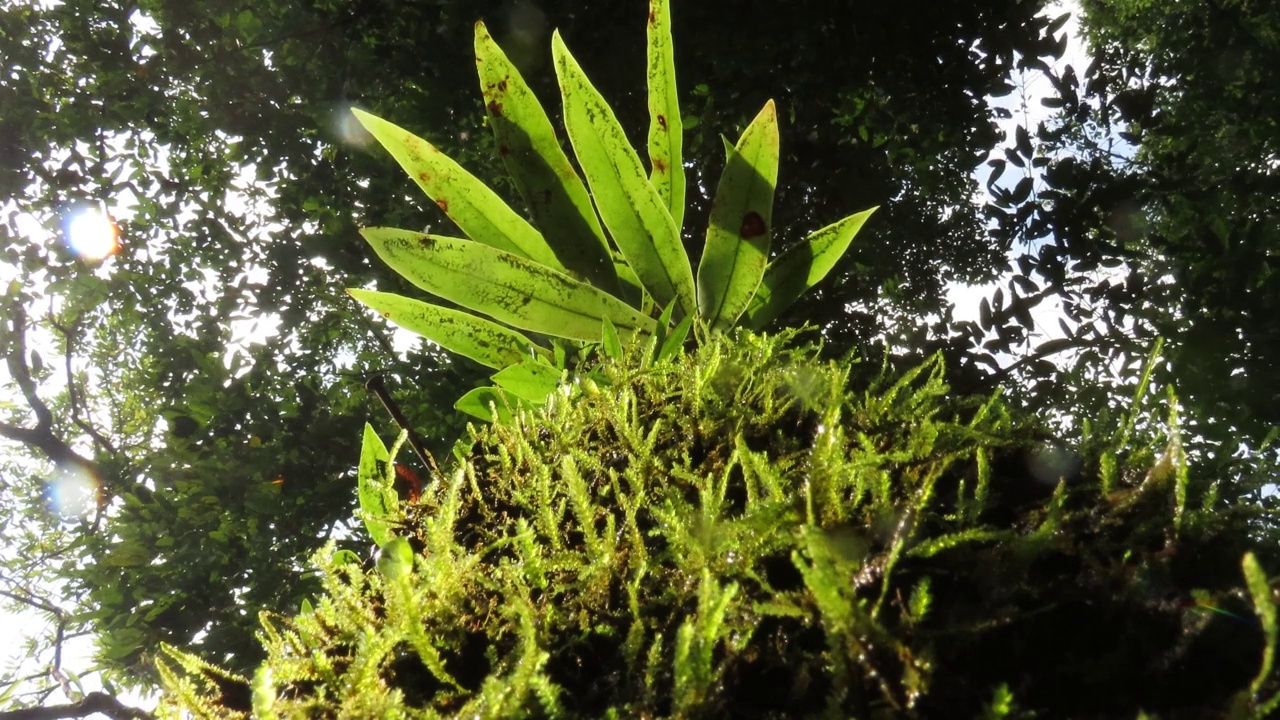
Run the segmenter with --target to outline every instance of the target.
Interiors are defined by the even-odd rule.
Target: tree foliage
[[[1094,58],[1087,68],[1064,67],[1048,74],[1055,92],[1042,102],[1055,113],[1042,123],[1022,123],[1007,147],[988,162],[997,178],[1009,170],[988,211],[1005,241],[1028,243],[1004,294],[994,296],[981,325],[967,328],[971,348],[998,352],[1024,345],[1034,330],[1028,309],[1047,299],[1060,300],[1067,315],[1061,336],[1039,346],[1045,356],[1075,351],[1071,375],[1062,375],[1053,365],[1032,362],[1020,369],[1037,403],[1100,409],[1104,393],[1087,379],[1110,374],[1101,368],[1127,367],[1119,374],[1132,376],[1138,349],[1164,337],[1167,362],[1156,371],[1160,381],[1177,384],[1194,418],[1195,456],[1231,471],[1264,477],[1274,469],[1278,426],[1275,348],[1280,346],[1275,310],[1280,294],[1275,270],[1278,235],[1275,172],[1280,137],[1276,124],[1280,18],[1271,7],[1253,3],[1219,2],[1192,4],[1101,1],[1084,3],[1083,26]]]

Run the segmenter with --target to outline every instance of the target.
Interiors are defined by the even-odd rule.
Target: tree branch
[[[27,350],[25,340],[27,317],[25,310],[17,300],[12,303],[11,320],[12,326],[9,351],[6,359],[10,375],[16,382],[36,417],[37,428],[52,429],[52,414],[49,408],[38,396],[35,383],[31,376],[27,360]]]
[[[83,718],[95,713],[101,713],[114,720],[153,720],[153,715],[143,710],[126,706],[115,697],[104,692],[96,691],[88,694],[77,703],[31,708],[0,712],[0,720],[59,720],[63,718]]]
[[[45,601],[25,593],[16,593],[8,590],[0,589],[0,595],[42,611],[47,612],[61,618],[64,613],[61,609]]]
[[[51,461],[59,466],[72,465],[96,473],[97,465],[77,453],[48,429],[40,428],[26,428],[0,422],[0,436],[40,451]]]
[[[36,418],[36,426],[32,428],[21,427],[6,423],[0,423],[0,436],[10,439],[39,450],[57,465],[71,465],[96,474],[96,463],[78,454],[65,442],[53,433],[53,413],[39,396],[28,364],[25,337],[27,318],[26,310],[15,300],[11,305],[9,336],[4,344],[7,352],[6,361],[10,375],[14,379]]]

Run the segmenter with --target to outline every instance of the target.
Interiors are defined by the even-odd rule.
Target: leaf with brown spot
[[[752,329],[758,329],[771,322],[806,291],[824,278],[846,252],[854,237],[877,207],[873,207],[832,224],[809,235],[805,240],[781,255],[768,266],[748,310],[748,320],[743,324]]]
[[[475,312],[483,314],[514,328],[584,342],[598,342],[601,336],[602,319],[608,317],[617,328],[648,333],[654,330],[654,321],[613,296],[552,268],[476,242],[391,228],[367,228],[360,232],[384,262],[399,274],[420,288]]]
[[[492,129],[503,161],[537,226],[547,231],[545,236],[560,265],[572,275],[611,293],[618,293],[618,282],[609,253],[607,241],[584,184],[567,157],[543,108],[516,68],[489,34],[483,23],[477,23],[475,41],[477,67]]]
[[[405,330],[416,333],[447,350],[491,368],[500,369],[519,362],[530,355],[531,348],[537,348],[534,342],[522,334],[485,319],[454,309],[446,308],[394,294],[354,288],[346,291],[355,299]]]
[[[683,225],[686,186],[682,154],[682,127],[676,81],[669,0],[650,0],[649,20],[647,28],[647,57],[648,105],[650,116],[648,147],[651,169],[650,180],[665,201],[678,231]]]
[[[562,267],[539,232],[482,182],[425,140],[392,123],[354,108],[352,113],[409,174],[433,201],[445,203],[449,210],[449,217],[470,239],[558,269]]]
[[[743,133],[736,146],[727,148],[727,162],[719,182],[710,214],[705,247],[698,271],[699,312],[717,330],[727,330],[747,308],[756,291],[767,266],[770,243],[770,226],[779,159],[779,129],[774,103],[769,101]]]
[[[692,270],[678,229],[664,199],[646,175],[638,155],[629,142],[614,112],[588,79],[557,33],[552,38],[554,62],[564,105],[565,125],[579,163],[588,182],[601,217],[622,254],[641,281],[646,291],[658,305],[665,305],[677,298],[683,315],[694,314],[696,307]]]

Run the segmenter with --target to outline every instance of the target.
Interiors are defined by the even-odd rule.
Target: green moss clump
[[[1256,619],[1271,603],[1264,576],[1247,591],[1240,558],[1257,544],[1262,566],[1276,567],[1274,521],[1257,510],[1219,507],[1211,490],[1188,477],[1174,427],[1150,446],[1112,447],[1094,437],[1084,458],[1052,445],[1032,423],[1015,421],[999,399],[951,398],[938,359],[896,378],[847,362],[827,362],[794,338],[741,334],[657,365],[635,357],[600,365],[593,376],[563,389],[536,413],[475,430],[453,473],[399,517],[412,563],[387,555],[375,570],[342,553],[317,556],[326,594],[294,618],[263,617],[268,659],[234,706],[225,685],[243,682],[172,649],[162,667],[171,692],[168,704],[208,716],[313,717],[1030,717],[1201,717],[1223,712],[1257,716],[1280,687],[1263,655],[1274,646],[1274,623]]]

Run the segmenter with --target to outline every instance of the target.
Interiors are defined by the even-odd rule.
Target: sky
[[[24,235],[48,242],[67,241],[84,258],[107,257],[116,246],[116,221],[127,219],[130,212],[127,200],[117,207],[83,206],[66,217],[62,238],[56,237],[29,218],[18,223]],[[1000,122],[1007,135],[1012,138],[1014,128],[1020,124],[1030,128],[1050,117],[1051,110],[1042,106],[1039,100],[1052,93],[1052,87],[1040,73],[1031,70],[1014,79],[1020,88],[1006,97],[993,99],[993,105],[1011,110],[1012,118]],[[25,673],[49,658],[38,661],[26,656],[25,638],[49,632],[49,624],[38,613],[6,614],[0,622],[0,665],[8,676],[12,668],[22,668]],[[1007,283],[1007,277],[990,284],[979,286],[952,285],[947,294],[955,306],[955,319],[960,320],[977,320],[979,303],[998,287]],[[226,362],[231,363],[236,349],[261,340],[278,330],[278,318],[261,317],[239,320],[232,329],[233,347],[228,350]],[[1062,310],[1052,302],[1045,302],[1031,311],[1037,327],[1033,336],[1035,344],[1061,335],[1057,322]],[[1067,52],[1055,69],[1069,64],[1082,69],[1088,62],[1087,51],[1078,35],[1078,24],[1074,16],[1062,30],[1071,36]],[[81,637],[67,645],[63,667],[78,671],[91,667],[91,640]],[[126,704],[151,709],[156,700],[125,693],[121,698]],[[1077,8],[1073,1],[1056,3],[1045,14],[1054,17]],[[976,175],[984,194],[974,197],[977,203],[986,202],[985,181],[989,169],[981,165]],[[0,266],[0,284],[20,279],[17,269]],[[396,333],[395,341],[399,349],[406,348],[417,339],[401,331]],[[83,677],[85,692],[101,688],[95,675]],[[1022,177],[1008,171],[1000,183],[1010,187]],[[62,693],[55,693],[47,703],[67,702]],[[257,172],[252,168],[246,168],[246,182],[251,182]],[[1015,247],[1011,260],[1026,249]],[[9,378],[0,367],[0,383]]]

